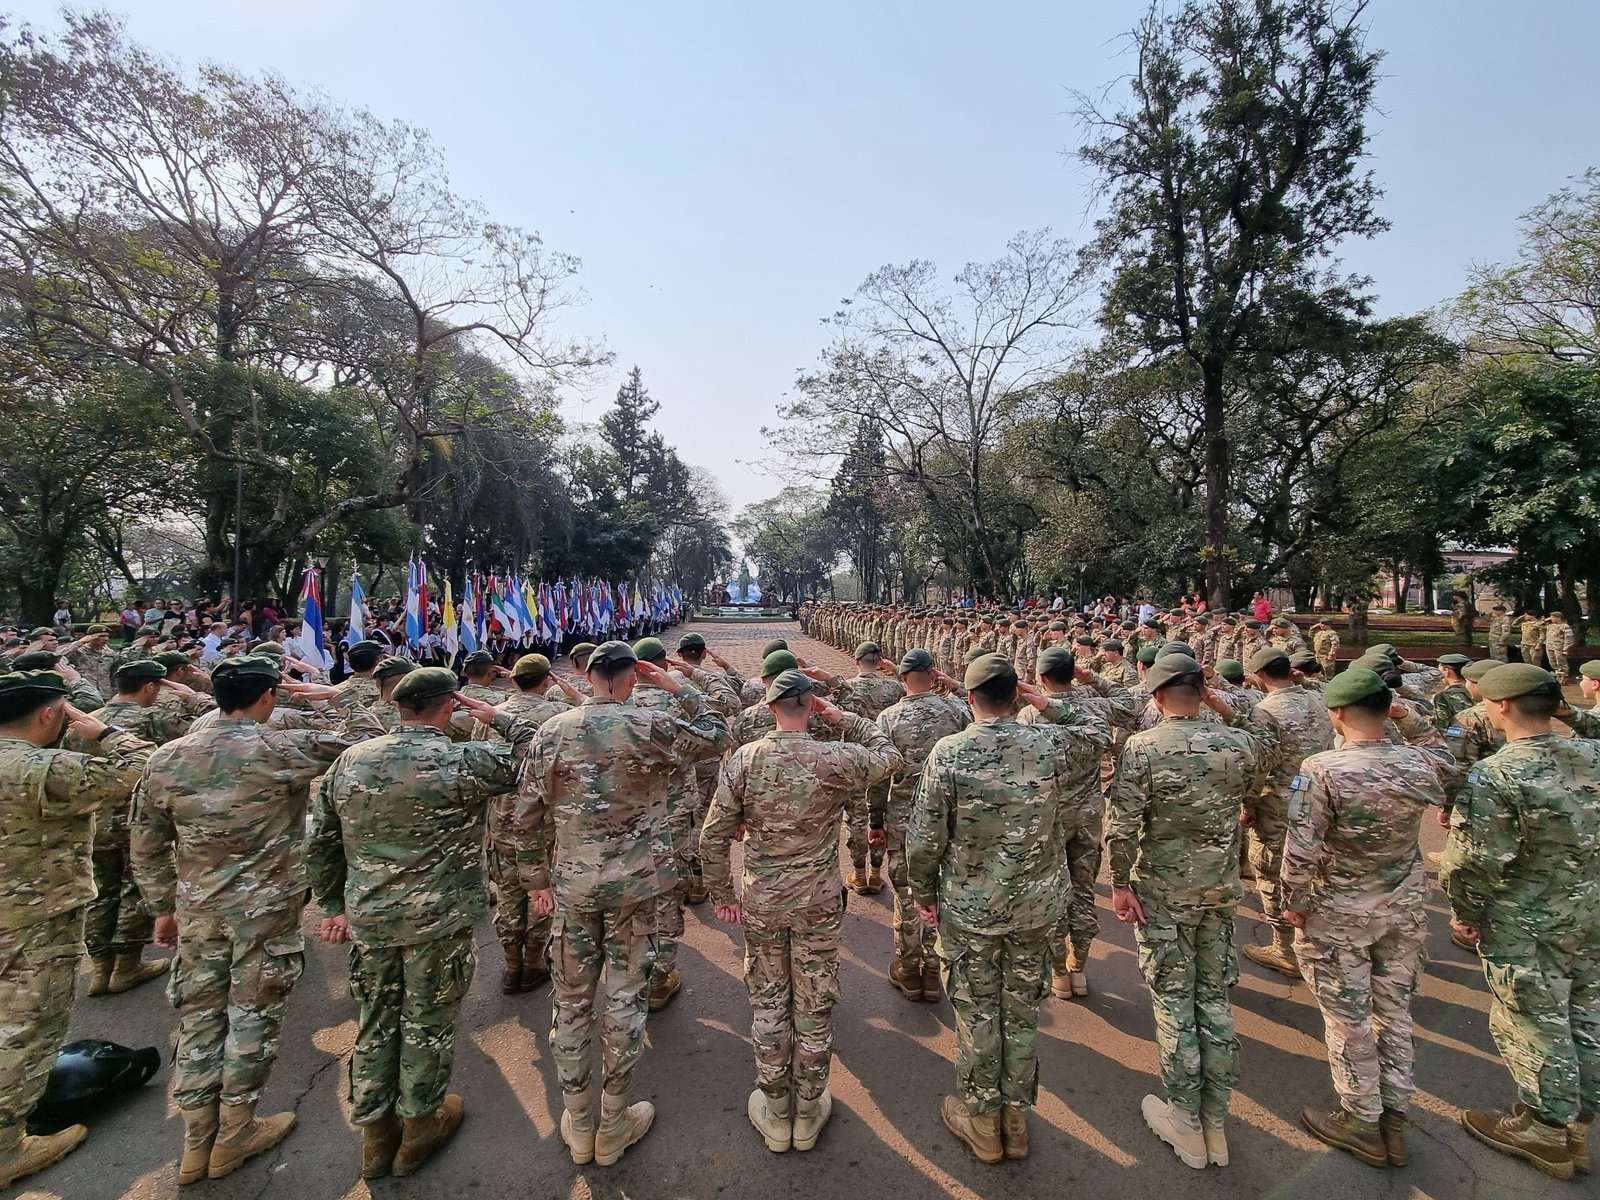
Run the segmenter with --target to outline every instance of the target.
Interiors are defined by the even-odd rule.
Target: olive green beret
[[[1104,651],[1121,653],[1125,650],[1125,646],[1123,642],[1113,638],[1106,641],[1101,648]]]
[[[408,672],[394,688],[391,697],[395,702],[424,701],[458,692],[459,685],[455,672],[445,667],[422,667]]]
[[[1210,613],[1199,613],[1193,618],[1197,624],[1207,624],[1210,620]]]
[[[1263,648],[1252,654],[1245,664],[1247,669],[1250,673],[1258,673],[1276,666],[1290,666],[1289,656],[1281,650],[1274,648]]]
[[[1337,675],[1323,690],[1323,700],[1328,709],[1338,709],[1388,690],[1385,682],[1379,674],[1369,669],[1352,667]]]
[[[913,648],[903,656],[897,666],[897,674],[902,675],[917,671],[930,671],[935,667],[935,661],[933,655],[925,649],[919,648]]]
[[[170,650],[154,655],[152,660],[164,666],[169,674],[190,665],[192,661],[188,653],[175,650]]]
[[[1152,694],[1168,686],[1179,684],[1191,684],[1204,687],[1204,677],[1200,665],[1190,657],[1179,654],[1162,654],[1150,668],[1146,677],[1146,686]]]
[[[41,626],[31,630],[28,636],[28,640],[39,640],[45,637],[57,636],[54,628]]]
[[[88,626],[85,632],[86,636],[102,634],[108,634],[109,630],[107,626],[99,623],[95,623]]]
[[[1151,629],[1160,630],[1161,626],[1159,622],[1152,618],[1142,622],[1142,627]]]
[[[533,653],[519,657],[512,668],[511,674],[514,679],[523,679],[536,681],[548,675],[551,670],[551,664],[548,658],[541,654]]]
[[[809,694],[815,687],[814,681],[798,669],[787,669],[780,672],[766,688],[765,699],[768,704],[788,698]]]
[[[146,681],[164,679],[167,674],[166,668],[154,658],[130,660],[117,666],[113,673],[115,679],[119,682],[126,680],[139,680]]]
[[[667,658],[666,645],[657,637],[646,637],[633,644],[634,652],[640,661],[654,662]]]
[[[760,671],[760,677],[764,679],[770,679],[788,670],[798,669],[798,662],[796,656],[786,649],[778,649],[769,653],[764,657]]]
[[[864,641],[855,648],[853,658],[858,661],[865,657],[882,654],[881,648],[876,642]]]
[[[1143,647],[1138,651],[1136,658],[1139,664],[1147,667],[1153,665],[1160,654],[1160,648],[1152,645]]]
[[[1192,659],[1197,658],[1194,649],[1186,642],[1176,640],[1163,643],[1158,649],[1158,656],[1163,657],[1170,655],[1178,655]]]
[[[348,648],[347,655],[350,665],[357,670],[363,670],[373,667],[385,656],[383,647],[377,642],[369,640],[359,640]]]
[[[1075,645],[1083,645],[1093,647],[1095,643],[1093,636],[1086,634],[1076,636],[1073,640]]]
[[[1320,663],[1315,654],[1308,650],[1299,650],[1289,655],[1289,661],[1292,668],[1303,671],[1320,669]]]
[[[689,651],[703,649],[707,646],[704,637],[695,631],[684,635],[678,640],[677,647],[678,651]]]
[[[0,674],[0,701],[7,702],[8,707],[30,699],[46,701],[58,696],[65,696],[69,690],[63,678],[53,672],[24,670]]]
[[[149,636],[159,636],[161,631],[159,625],[151,624],[141,626],[136,636],[140,637]],[[54,631],[46,630],[46,634]]]
[[[268,640],[260,643],[254,649],[253,653],[270,655],[276,658],[283,658],[287,656],[286,648],[279,643]]]
[[[1397,649],[1393,644],[1387,643],[1379,643],[1372,645],[1369,649],[1369,653],[1380,653],[1386,655],[1391,655],[1397,653]]]
[[[1068,628],[1067,623],[1059,619],[1050,621],[1048,625],[1048,630],[1056,632],[1066,632]]]
[[[601,644],[592,651],[588,663],[589,668],[626,666],[638,662],[638,655],[632,646],[623,641],[612,640]]]
[[[374,678],[381,680],[395,676],[408,674],[416,668],[416,664],[406,658],[390,655],[381,660],[374,671]]]
[[[487,650],[480,649],[471,652],[466,655],[462,663],[463,667],[472,667],[494,665],[494,656]],[[355,660],[352,658],[353,666]]]
[[[215,664],[211,673],[214,681],[223,681],[237,679],[259,678],[278,682],[282,674],[281,664],[269,657],[253,655],[246,655],[219,661]]]
[[[1238,684],[1244,679],[1245,671],[1243,663],[1235,659],[1220,659],[1215,664],[1215,673],[1231,683]]]
[[[1581,676],[1594,680],[1600,681],[1600,660],[1590,660],[1581,664],[1578,669]]]
[[[1040,652],[1036,660],[1036,671],[1039,676],[1070,674],[1074,672],[1076,660],[1073,652],[1062,646],[1051,646]]]
[[[1485,699],[1492,701],[1505,701],[1531,695],[1561,695],[1560,686],[1554,675],[1530,664],[1501,664],[1484,676],[1478,685]]]
[[[1475,660],[1462,670],[1463,677],[1472,682],[1479,682],[1487,674],[1502,664],[1493,659]]]
[[[1385,673],[1394,670],[1394,664],[1387,656],[1370,651],[1354,661],[1348,669],[1355,670],[1367,670],[1380,673]]]
[[[776,651],[789,649],[786,640],[780,638],[772,640],[765,645],[762,650],[763,659]]]
[[[44,650],[28,651],[17,657],[12,664],[13,671],[51,671],[60,661],[61,655],[54,651]]]
[[[963,660],[963,667],[968,666],[979,659],[994,652],[986,649],[981,646],[975,646],[966,651]]]
[[[574,645],[569,649],[568,654],[574,660],[587,654],[592,654],[596,647],[595,643],[587,642],[581,642]]]
[[[1270,622],[1272,626],[1283,628],[1288,628],[1292,626],[1292,623],[1288,617],[1280,615],[1272,618]]]
[[[1017,677],[1014,665],[1006,658],[998,654],[984,653],[968,665],[964,674],[963,685],[966,690],[970,691],[993,682],[1016,681]]]
[[[1447,654],[1439,656],[1437,660],[1438,665],[1452,667],[1458,670],[1473,661],[1469,656],[1458,654]]]

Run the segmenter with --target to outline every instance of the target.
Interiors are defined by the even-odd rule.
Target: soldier
[[[745,681],[729,668],[725,660],[708,649],[701,634],[689,634],[680,639],[679,646],[688,648],[679,658],[667,660],[682,676],[705,692],[707,701],[729,723],[741,712],[740,695]],[[713,755],[698,759],[694,764],[694,801],[686,836],[690,872],[684,902],[692,907],[702,904],[708,897],[699,850],[700,829],[716,786],[719,758]]]
[[[88,626],[84,636],[67,647],[63,655],[72,666],[92,682],[103,696],[111,695],[113,689],[111,677],[118,655],[109,649],[109,629],[101,623]]]
[[[910,889],[919,914],[939,931],[937,944],[957,1025],[957,1095],[945,1096],[940,1113],[947,1128],[986,1164],[1028,1156],[1026,1113],[1037,1099],[1036,1031],[1052,957],[1052,937],[1061,920],[1067,886],[1063,875],[1067,833],[1075,815],[1069,802],[1069,781],[1080,769],[1091,769],[1110,740],[1110,729],[1097,718],[1019,681],[1012,663],[997,655],[984,655],[968,667],[964,680],[975,723],[935,744],[923,768],[906,840]],[[1048,723],[1021,725],[1012,714],[1018,695],[1048,718]]]
[[[888,971],[889,982],[909,1000],[936,1002],[940,995],[939,973],[929,928],[918,915],[911,896],[906,858],[906,835],[915,793],[928,755],[939,740],[967,727],[972,715],[963,700],[934,691],[936,682],[957,688],[956,680],[935,668],[933,654],[915,647],[902,658],[897,669],[907,696],[879,714],[877,722],[904,761],[890,780],[885,822],[887,867],[893,894],[893,958]]]
[[[1461,1119],[1470,1134],[1498,1151],[1522,1159],[1559,1180],[1589,1169],[1588,1129],[1600,1107],[1600,867],[1600,741],[1556,736],[1551,719],[1564,705],[1556,678],[1531,664],[1507,664],[1488,672],[1479,684],[1489,722],[1507,738],[1505,747],[1473,766],[1462,801],[1456,805],[1439,880],[1453,905],[1452,927],[1478,945],[1491,997],[1489,1029],[1517,1087],[1518,1099],[1509,1113],[1467,1109]]]
[[[1545,631],[1545,649],[1551,671],[1562,685],[1571,682],[1568,655],[1576,641],[1576,635],[1570,624],[1565,621],[1561,612],[1556,611],[1549,614]]]
[[[462,669],[467,681],[459,693],[465,697],[482,701],[493,707],[505,701],[510,693],[498,682],[508,674],[504,668],[497,665],[493,656],[489,651],[480,649],[469,653],[462,662]]]
[[[515,793],[518,761],[537,726],[458,692],[457,676],[448,668],[428,667],[406,673],[392,692],[403,722],[396,732],[354,746],[339,757],[322,783],[307,845],[307,870],[324,918],[320,932],[329,943],[350,942],[350,983],[361,1009],[349,1070],[350,1120],[362,1129],[362,1178],[412,1175],[453,1136],[463,1117],[463,1099],[447,1092],[461,1007],[476,967],[473,926],[488,906],[481,854],[490,799]],[[506,743],[452,740],[451,715],[457,706],[493,729]]]
[[[156,750],[135,793],[131,845],[134,875],[155,920],[155,941],[178,952],[168,993],[180,1016],[172,1094],[186,1125],[179,1183],[222,1177],[283,1140],[296,1121],[292,1111],[258,1120],[254,1112],[276,1056],[285,1003],[304,966],[300,915],[307,888],[302,852],[310,785],[343,750],[383,729],[349,692],[325,685],[283,681],[274,659],[247,656],[218,663],[213,676],[219,715],[214,724]],[[339,732],[269,728],[278,688],[307,699],[332,701],[346,718]]]
[[[846,885],[858,894],[875,895],[884,889],[883,867],[886,843],[885,820],[889,783],[886,776],[858,796],[852,797],[846,811],[846,832],[852,867]],[[857,676],[847,681],[837,699],[841,706],[870,721],[875,721],[883,711],[904,697],[905,689],[898,681],[882,673],[886,666],[879,643],[867,641],[858,645],[853,656],[858,670]]]
[[[1269,645],[1282,651],[1286,656],[1306,647],[1304,640],[1298,632],[1290,618],[1281,614],[1271,620]]]
[[[1394,705],[1392,695],[1376,672],[1351,670],[1335,678],[1324,695],[1341,746],[1306,757],[1295,780],[1281,871],[1284,918],[1299,930],[1295,954],[1322,1011],[1330,1065],[1342,1108],[1330,1114],[1306,1108],[1301,1119],[1316,1137],[1373,1167],[1406,1166],[1405,1125],[1414,1084],[1411,1000],[1420,981],[1425,954],[1427,882],[1418,845],[1420,823],[1427,806],[1445,803],[1439,767],[1454,765],[1438,731],[1407,707]],[[1408,745],[1391,742],[1385,726],[1391,718]]]
[[[1487,640],[1490,657],[1497,662],[1504,663],[1509,661],[1508,647],[1512,639],[1514,618],[1503,604],[1496,604],[1491,607],[1491,616],[1487,636]]]
[[[1147,1124],[1190,1168],[1228,1165],[1224,1120],[1238,1072],[1239,1049],[1228,991],[1239,974],[1233,944],[1235,913],[1242,891],[1239,875],[1240,808],[1261,793],[1269,762],[1259,739],[1248,730],[1199,718],[1202,703],[1225,720],[1232,710],[1207,688],[1198,663],[1169,654],[1150,667],[1145,681],[1163,717],[1155,727],[1130,735],[1120,758],[1110,794],[1107,836],[1115,915],[1135,925],[1140,965],[1154,1002],[1161,1073],[1168,1101],[1146,1095],[1141,1106]]]
[[[862,794],[903,764],[901,757],[877,724],[821,699],[814,681],[796,669],[774,678],[767,692],[776,730],[728,755],[701,837],[710,892],[719,921],[743,925],[746,945],[745,976],[754,1014],[752,1034],[757,1064],[757,1087],[748,1100],[747,1115],[773,1152],[812,1150],[832,1110],[827,1085],[833,1038],[832,1010],[838,999],[837,966],[844,907],[839,865],[839,823],[849,797]],[[734,891],[730,871],[730,845],[742,829],[746,835],[742,895]],[[812,714],[841,729],[845,741],[817,742],[806,731]]]
[[[747,709],[753,706],[764,707],[765,690],[771,679],[748,680],[741,691],[740,700],[742,709]],[[780,638],[768,642],[763,648],[761,653],[763,664],[774,654],[779,652],[790,653],[786,640]]]
[[[1441,733],[1453,726],[1457,714],[1475,702],[1461,673],[1473,660],[1466,655],[1448,654],[1439,657],[1437,661],[1444,676],[1445,685],[1443,689],[1432,696],[1432,722]]]
[[[376,669],[385,656],[383,647],[377,641],[361,640],[350,646],[345,654],[352,673],[337,686],[341,693],[350,694],[361,706],[369,709],[378,702],[380,695],[374,676]]]
[[[592,642],[579,642],[571,647],[568,653],[569,664],[576,677],[562,682],[569,683],[583,696],[592,695],[587,677],[588,660],[597,646]]]
[[[696,689],[650,663],[641,663],[626,642],[607,642],[594,650],[588,661],[591,695],[581,707],[558,714],[540,727],[529,752],[513,820],[519,872],[538,912],[555,915],[551,959],[555,995],[551,1046],[565,1106],[560,1131],[575,1163],[612,1164],[649,1130],[655,1108],[645,1101],[629,1106],[628,1091],[641,1048],[649,994],[658,900],[672,885],[667,793],[685,745],[716,746],[726,728]],[[681,699],[681,717],[628,703],[640,678]],[[598,1023],[605,1048],[599,1131],[592,1113],[592,1048]],[[593,1011],[603,967],[607,982],[604,1020]]]
[[[67,682],[51,671],[25,671],[0,674],[0,797],[5,809],[0,825],[0,1189],[54,1164],[83,1141],[87,1129],[78,1123],[43,1138],[26,1134],[25,1120],[43,1095],[49,1072],[66,1037],[87,908],[94,897],[90,860],[95,815],[125,808],[152,746],[67,703]],[[95,750],[92,754],[57,748],[64,732]]]
[[[1546,629],[1540,618],[1530,612],[1521,618],[1519,651],[1523,662],[1530,665],[1543,667],[1543,662],[1541,655],[1546,642]]]
[[[1341,644],[1339,635],[1329,620],[1321,619],[1311,626],[1312,637],[1311,650],[1320,665],[1323,676],[1328,679],[1332,679],[1336,671],[1337,654]]]
[[[1116,687],[1131,688],[1138,684],[1139,678],[1136,667],[1124,658],[1124,643],[1116,639],[1109,639],[1101,647],[1101,664],[1098,673],[1106,682]]]
[[[400,725],[400,715],[398,707],[393,700],[393,691],[403,677],[416,668],[416,664],[405,658],[391,655],[381,659],[373,673],[373,679],[378,688],[378,700],[368,709],[386,731],[392,732]]]

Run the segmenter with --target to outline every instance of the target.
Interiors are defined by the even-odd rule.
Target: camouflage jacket
[[[877,673],[865,673],[845,682],[842,695],[836,699],[840,706],[865,718],[869,721],[875,721],[882,712],[905,697],[905,688],[897,681]]]
[[[733,749],[750,743],[776,730],[776,721],[766,703],[764,694],[759,702],[746,707],[733,721],[729,731],[729,740]],[[821,741],[838,740],[841,736],[839,727],[831,726],[818,715],[812,715],[807,730],[815,740]]]
[[[778,913],[830,903],[841,894],[839,827],[846,799],[885,779],[901,765],[901,757],[882,730],[864,717],[846,712],[839,726],[845,741],[818,742],[803,732],[775,731],[732,752],[725,763],[702,829],[700,845],[706,883],[714,903],[739,903],[757,913]],[[731,842],[740,826],[746,828],[742,896],[736,897],[732,887],[730,853]]]
[[[916,695],[908,695],[879,714],[876,724],[889,738],[903,762],[891,778],[889,805],[901,824],[908,817],[911,805],[926,760],[933,747],[940,739],[964,729],[971,723],[972,715],[966,703],[958,698],[930,691]]]
[[[1442,732],[1449,729],[1454,723],[1456,715],[1466,709],[1472,707],[1475,703],[1464,684],[1458,683],[1448,686],[1432,697],[1432,722],[1437,729]]]
[[[669,778],[667,809],[669,818],[691,819],[698,802],[695,768],[698,762],[716,758],[733,746],[726,723],[720,710],[681,673],[673,670],[672,676],[684,689],[676,694],[641,682],[634,690],[631,701],[635,706],[660,712],[677,722],[684,722],[690,717],[685,698],[693,694],[703,712],[714,720],[717,734],[709,743],[692,739],[680,739],[677,745],[678,763]]]
[[[1333,748],[1335,734],[1327,707],[1320,694],[1311,689],[1294,686],[1268,692],[1252,711],[1262,723],[1268,724],[1276,735],[1274,750],[1267,765],[1269,770],[1262,794],[1272,796],[1285,803],[1289,801],[1291,785],[1297,778],[1302,761],[1307,757]]]
[[[488,907],[482,852],[489,802],[516,790],[519,759],[537,726],[503,712],[494,719],[494,732],[505,740],[458,742],[431,726],[412,724],[344,751],[327,774],[318,795],[307,845],[307,868],[319,907],[329,915],[346,914],[357,943],[373,947],[413,945],[472,926]]]
[[[1103,806],[1103,798],[1099,790],[1100,757],[1073,756],[1062,762],[1063,802],[1073,807],[1081,816],[1098,816]],[[1073,692],[1065,696],[1079,717],[1098,721],[1106,727],[1107,744],[1101,750],[1109,749],[1111,738],[1111,725],[1106,713],[1096,708],[1095,692],[1081,684],[1073,684]],[[1060,710],[1056,704],[1042,711],[1029,704],[1018,715],[1019,722],[1026,725],[1053,724]],[[1078,699],[1077,692],[1087,692],[1091,698],[1087,703]]]

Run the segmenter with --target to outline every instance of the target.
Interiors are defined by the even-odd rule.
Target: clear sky
[[[657,424],[689,461],[714,470],[736,507],[775,492],[784,480],[763,466],[762,424],[827,341],[819,322],[877,265],[927,257],[952,276],[963,262],[997,257],[1012,232],[1046,226],[1075,239],[1087,237],[1090,178],[1070,152],[1080,139],[1069,90],[1102,88],[1127,72],[1125,34],[1146,6],[1138,0],[904,0],[508,2],[481,0],[111,0],[137,40],[189,63],[201,58],[278,73],[336,97],[429,128],[443,147],[455,187],[484,201],[496,219],[542,232],[550,246],[581,256],[588,305],[564,318],[571,331],[604,338],[616,355],[616,371],[567,403],[571,418],[593,421],[634,362],[662,407]],[[1370,43],[1388,53],[1372,148],[1391,232],[1346,250],[1348,265],[1376,277],[1384,313],[1415,311],[1455,294],[1472,262],[1507,258],[1516,248],[1515,217],[1600,157],[1593,91],[1600,8],[1594,0],[1373,0]],[[16,1],[3,7],[33,24],[53,25],[56,5]]]

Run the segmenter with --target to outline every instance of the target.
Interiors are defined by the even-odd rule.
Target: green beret
[[[1592,680],[1600,681],[1600,660],[1590,660],[1581,664],[1578,669],[1581,676],[1588,678]]]
[[[913,648],[904,655],[897,666],[897,673],[902,676],[915,671],[931,671],[935,665],[935,659],[931,653],[925,649],[919,648]]]
[[[1469,664],[1472,660],[1469,656],[1458,654],[1447,654],[1439,656],[1437,660],[1438,665],[1452,667],[1459,670]]]
[[[815,687],[814,681],[798,669],[787,669],[780,672],[767,687],[765,697],[767,704],[788,698],[808,695]]]
[[[1071,675],[1075,668],[1076,659],[1073,652],[1062,646],[1051,646],[1040,652],[1036,660],[1036,671],[1039,676],[1050,675],[1054,676]]]
[[[1178,655],[1193,659],[1197,658],[1194,649],[1186,642],[1176,640],[1163,643],[1158,649],[1158,655],[1162,657],[1170,655]]]
[[[979,646],[975,646],[966,651],[963,660],[964,667],[969,665],[981,658],[994,652]]]
[[[219,661],[214,666],[211,673],[214,681],[255,678],[266,679],[276,684],[282,676],[281,664],[269,657],[253,655],[246,655]]]
[[[408,672],[394,688],[391,697],[395,702],[424,701],[456,693],[459,686],[455,672],[445,667],[422,667]]]
[[[1068,628],[1066,622],[1058,619],[1049,622],[1048,629],[1055,632],[1066,632]]]
[[[1472,662],[1461,671],[1463,677],[1471,682],[1479,682],[1487,674],[1502,664],[1493,659],[1480,659]]]
[[[1380,643],[1372,645],[1369,649],[1369,653],[1380,653],[1386,655],[1393,655],[1397,653],[1397,649],[1393,644],[1387,643]]]
[[[695,631],[681,636],[676,646],[679,651],[692,651],[706,648],[706,643],[704,637]]]
[[[56,697],[68,695],[68,688],[61,676],[49,671],[13,671],[5,674],[0,674],[0,703],[7,712],[13,712],[18,716],[23,714],[25,704],[29,701],[44,703]]]
[[[592,651],[587,665],[591,670],[600,667],[619,667],[635,664],[639,657],[634,648],[624,641],[611,640],[601,644]]]
[[[1160,649],[1154,645],[1142,647],[1138,652],[1136,657],[1139,664],[1147,667],[1153,665],[1160,653]]]
[[[1147,689],[1153,694],[1168,686],[1187,684],[1204,687],[1203,673],[1198,663],[1190,657],[1179,654],[1162,654],[1148,670],[1145,681]]]
[[[760,678],[769,679],[777,676],[785,671],[798,669],[798,662],[796,656],[787,649],[779,649],[770,652],[764,657],[760,671]]]
[[[140,637],[149,636],[160,636],[160,626],[152,623],[141,626],[136,636]],[[46,630],[45,632],[50,633],[54,631]]]
[[[187,653],[175,650],[168,650],[153,656],[153,660],[163,666],[169,674],[175,671],[191,665],[192,660]]]
[[[52,671],[62,658],[57,652],[46,650],[28,651],[18,656],[11,665],[13,671]]]
[[[1243,663],[1235,659],[1220,659],[1215,664],[1215,672],[1230,683],[1239,684],[1244,680],[1245,670]]]
[[[1320,663],[1315,654],[1308,650],[1301,650],[1289,655],[1289,661],[1292,668],[1303,671],[1315,671],[1320,670]]]
[[[633,644],[634,652],[640,661],[654,662],[667,658],[667,653],[664,643],[657,637],[646,637]]]
[[[384,649],[379,643],[369,640],[359,640],[348,648],[347,655],[351,667],[357,670],[365,670],[375,666],[384,656]]]
[[[274,641],[268,640],[262,642],[256,646],[253,652],[257,654],[267,654],[279,659],[288,656],[285,647]]]
[[[1093,647],[1095,643],[1093,637],[1087,634],[1077,636],[1073,639],[1075,645],[1081,645]]]
[[[1388,690],[1383,678],[1376,672],[1365,668],[1353,667],[1342,672],[1326,685],[1323,691],[1323,699],[1327,709],[1338,709]]]
[[[109,633],[109,629],[103,624],[96,623],[88,626],[85,632],[85,636],[89,636]]]
[[[1531,695],[1550,695],[1559,697],[1561,693],[1560,686],[1554,675],[1530,664],[1501,664],[1484,676],[1478,685],[1485,699],[1492,701],[1510,700]]]
[[[1250,656],[1245,665],[1250,673],[1258,673],[1277,666],[1290,666],[1289,656],[1279,649],[1269,647],[1258,650]]]
[[[1382,673],[1393,670],[1394,664],[1386,656],[1369,651],[1354,661],[1348,669],[1355,670],[1367,670]]]
[[[1293,625],[1288,617],[1280,615],[1272,618],[1270,622],[1271,626],[1283,628],[1289,628]]]
[[[493,655],[487,650],[480,649],[468,653],[463,660],[463,667],[491,666],[495,663]],[[351,664],[355,666],[353,658]]]
[[[1153,619],[1147,619],[1142,622],[1142,627],[1151,629],[1160,630],[1161,626],[1159,622],[1152,618]]]
[[[56,632],[54,628],[41,626],[33,629],[28,636],[28,640],[39,640],[45,637],[51,637],[56,636]]]
[[[166,668],[154,658],[130,660],[117,666],[113,672],[114,678],[119,682],[126,680],[138,680],[146,682],[165,678],[167,674]]]
[[[532,653],[518,657],[510,673],[514,679],[536,681],[548,675],[551,670],[551,664],[548,658],[542,654]]]
[[[993,653],[984,653],[968,665],[964,674],[963,687],[969,691],[993,682],[1016,681],[1017,677],[1014,665],[1003,656]]]
[[[1199,613],[1193,618],[1197,624],[1207,624],[1210,620],[1210,613]]]
[[[876,655],[881,655],[882,651],[880,646],[876,642],[863,641],[855,649],[853,658],[858,661],[865,657]]]
[[[569,657],[575,660],[580,657],[592,653],[597,648],[595,644],[590,642],[581,642],[572,646],[568,652]]]
[[[1125,619],[1120,622],[1120,629],[1131,631],[1137,628],[1136,624],[1133,620]]]
[[[763,659],[777,651],[789,649],[786,640],[780,638],[772,640],[765,645],[761,651]]]
[[[1125,646],[1123,642],[1114,638],[1106,641],[1101,648],[1104,651],[1121,653],[1125,650]]]
[[[374,671],[374,679],[383,680],[394,676],[405,675],[416,669],[416,664],[403,657],[390,655],[381,660]]]

